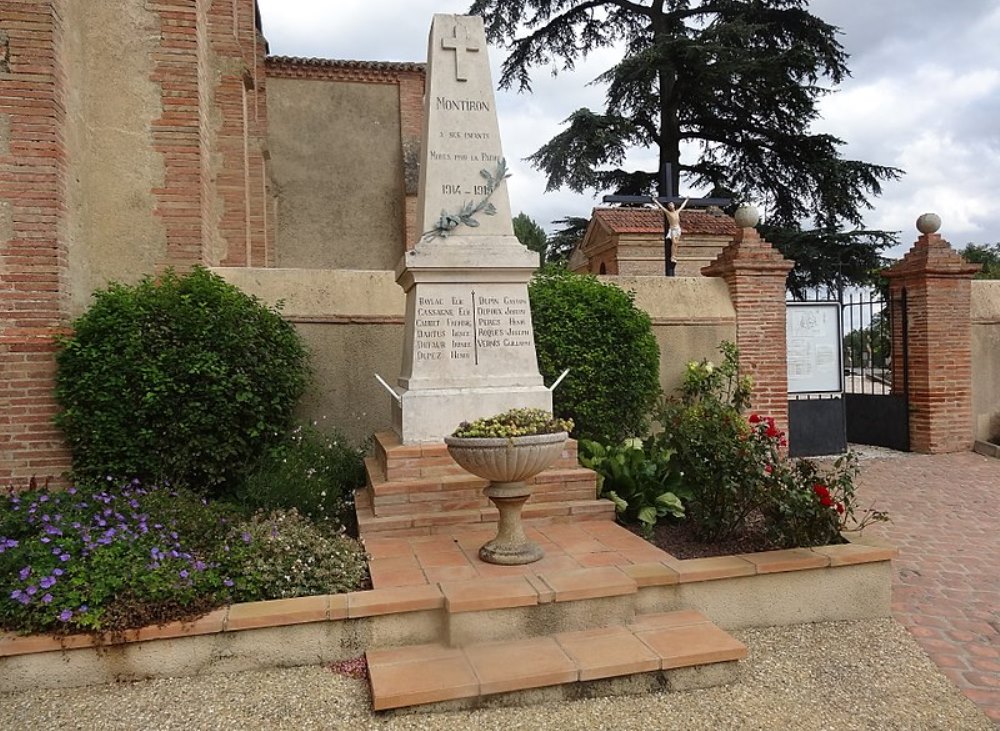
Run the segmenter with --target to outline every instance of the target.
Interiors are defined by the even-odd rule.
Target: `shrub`
[[[158,488],[145,489],[136,484],[110,486],[50,493],[43,491],[9,495],[0,510],[0,627],[21,631],[68,631],[74,629],[117,630],[195,614],[225,602],[230,582],[204,550],[206,538],[226,531],[230,512],[223,507],[204,503],[192,493]],[[194,527],[182,523],[183,516],[198,516]],[[176,508],[172,511],[156,510],[168,502]]]
[[[621,446],[605,445],[588,440],[580,440],[580,463],[598,472],[598,491],[601,497],[609,498],[615,505],[618,516],[625,522],[638,522],[644,535],[649,539],[658,520],[668,515],[677,518],[685,516],[683,502],[677,493],[682,492],[680,473],[671,461],[672,451],[657,448],[634,437],[625,441]]]
[[[679,396],[664,402],[657,417],[664,430],[650,440],[656,448],[676,450],[676,464],[683,472],[683,485],[691,494],[686,510],[695,534],[705,541],[722,541],[745,532],[750,521],[760,519],[766,541],[775,548],[812,546],[841,541],[840,532],[845,529],[860,530],[871,522],[889,520],[885,513],[870,509],[857,516],[854,481],[858,473],[856,457],[849,453],[824,473],[812,461],[787,459],[783,450],[787,442],[772,417],[753,414],[744,419],[740,411],[749,405],[751,382],[738,374],[738,351],[732,343],[722,343],[723,363],[717,366],[707,360],[689,363]]]
[[[336,529],[353,524],[353,491],[365,483],[364,451],[350,445],[342,435],[335,431],[325,434],[312,426],[299,426],[285,440],[270,449],[237,492],[237,499],[248,512],[278,508],[294,509],[317,522],[331,522]]]
[[[752,438],[750,426],[739,411],[748,405],[751,385],[749,379],[738,375],[738,351],[730,342],[721,345],[724,359],[718,366],[706,360],[689,363],[678,396],[663,401],[656,418],[663,430],[653,440],[656,447],[673,451],[676,465],[683,473],[683,484],[692,493],[686,512],[698,537],[709,541],[726,540],[743,527],[748,517],[763,506],[767,497],[767,485],[763,468],[773,460],[769,444]]]
[[[294,511],[259,514],[248,520],[225,504],[206,500],[189,491],[108,483],[100,487],[10,494],[0,501],[0,629],[23,632],[96,630],[112,632],[191,617],[234,600],[248,601],[320,593],[334,593],[362,588],[366,579],[365,555],[357,542],[314,525]]]
[[[870,508],[857,515],[854,480],[859,473],[857,458],[851,451],[837,460],[829,470],[821,471],[816,463],[809,460],[778,460],[768,472],[773,482],[771,498],[763,508],[765,534],[770,544],[776,548],[805,547],[843,542],[840,533],[845,530],[863,530],[869,523],[888,521],[887,513]]]
[[[288,511],[276,510],[269,514],[259,514],[230,530],[221,562],[235,578],[234,598],[238,601],[287,598],[306,595],[348,592],[360,588],[367,576],[366,557],[358,542],[345,536],[334,533],[310,522],[293,509]]]
[[[553,393],[554,413],[559,417],[572,419],[575,424],[574,436],[605,443],[619,443],[625,438],[644,434],[648,425],[648,414],[658,395],[659,351],[648,316],[633,304],[634,295],[590,276],[551,272],[535,276],[529,287],[534,331],[540,372],[551,383],[568,367],[571,372]]]
[[[57,418],[72,451],[74,472],[82,479],[138,478],[145,483],[166,481],[216,493],[242,478],[267,445],[290,426],[293,406],[306,387],[306,351],[294,329],[279,314],[201,267],[182,277],[169,271],[156,280],[147,277],[135,286],[116,284],[95,294],[96,302],[73,324],[74,334],[64,340],[57,361],[56,397],[64,410]]]

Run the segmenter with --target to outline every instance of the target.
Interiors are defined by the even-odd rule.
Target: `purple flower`
[[[31,602],[31,598],[29,595],[22,593],[17,599],[22,605],[26,605]]]
[[[55,578],[51,576],[46,576],[40,580],[39,584],[42,589],[48,589],[53,586],[56,582]]]
[[[43,536],[38,540],[43,543],[47,543],[51,542],[51,539],[47,536]]]
[[[18,574],[21,581],[26,581],[32,570],[30,566],[26,566],[21,569]]]
[[[42,494],[39,498],[39,502],[47,502],[49,499],[48,495],[47,495]]]
[[[37,593],[38,587],[34,585],[30,585],[26,588],[24,593],[28,595],[28,596],[32,596]]]
[[[72,487],[68,488],[67,492],[69,495],[73,495],[77,494],[77,490],[75,487]]]
[[[246,531],[242,531],[242,537],[241,535],[243,542],[248,544],[250,543],[252,538],[250,533]]]
[[[52,571],[52,575],[57,576],[62,576],[64,573],[63,569],[59,568],[54,568]]]
[[[183,579],[187,579],[189,575],[188,571],[186,570],[182,570],[179,572],[179,576]]]
[[[206,569],[206,565],[202,560],[198,560],[194,562],[193,568],[197,571],[203,571]]]
[[[77,612],[79,613],[83,613],[87,611],[88,609],[88,605],[84,604],[83,604],[78,608]]]
[[[16,600],[20,600],[21,596],[23,596],[23,592],[19,589],[16,589],[10,594],[10,598]]]
[[[231,587],[235,584],[234,583],[231,579],[227,578],[223,580],[223,585],[227,587]]]
[[[53,596],[49,593],[47,593],[41,597],[41,600],[43,604],[48,604],[52,602],[53,600]]]
[[[63,562],[69,561],[71,557],[69,553],[64,553],[60,555],[59,556],[59,560]]]
[[[73,614],[71,610],[65,609],[58,615],[58,619],[63,622],[68,622],[72,618]]]

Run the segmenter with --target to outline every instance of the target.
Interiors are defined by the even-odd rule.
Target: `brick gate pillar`
[[[926,453],[944,453],[970,450],[973,443],[971,353],[971,280],[981,265],[967,263],[938,233],[940,218],[934,214],[923,214],[916,223],[921,235],[905,257],[883,272],[890,283],[892,302],[900,301],[905,292],[907,333],[907,375],[910,444],[912,451]],[[897,353],[903,353],[902,328],[894,328],[892,345],[894,385],[902,374],[897,372]]]
[[[736,315],[737,344],[740,354],[740,371],[752,377],[754,382],[751,398],[754,411],[774,417],[779,428],[787,432],[788,420],[785,279],[793,264],[758,235],[755,227],[759,216],[753,208],[742,208],[735,213],[738,231],[733,240],[712,263],[700,269],[703,275],[722,277],[726,281]]]

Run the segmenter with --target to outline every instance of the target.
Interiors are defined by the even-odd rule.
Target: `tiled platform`
[[[395,537],[370,536],[365,538],[365,546],[371,557],[370,565],[373,584],[375,589],[480,579],[562,573],[579,569],[606,566],[632,566],[675,561],[671,556],[611,521],[582,521],[576,525],[558,524],[526,529],[527,536],[541,545],[546,556],[537,562],[523,566],[499,566],[482,562],[478,557],[478,548],[496,535],[495,527],[469,526],[452,526],[447,532],[431,536]],[[746,572],[753,573],[752,566]]]
[[[699,612],[688,610],[642,616],[628,626],[598,628],[502,642],[489,642],[454,648],[435,644],[369,651],[367,655],[374,710],[384,710],[415,705],[476,698],[549,686],[562,685],[721,663],[729,663],[746,657],[746,647],[713,624]]]

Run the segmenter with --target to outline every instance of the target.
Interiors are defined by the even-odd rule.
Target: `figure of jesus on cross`
[[[685,198],[679,208],[675,208],[674,202],[668,202],[665,207],[654,195],[651,199],[652,203],[664,213],[666,221],[665,225],[666,237],[671,239],[669,276],[673,276],[677,261],[676,256],[682,233],[680,222],[680,213],[687,205],[689,198]]]
[[[676,258],[675,247],[679,244],[682,232],[680,224],[680,212],[690,203],[694,206],[729,206],[733,199],[712,197],[695,199],[687,197],[682,199],[673,195],[672,168],[671,163],[665,163],[662,172],[662,188],[664,196],[607,195],[603,197],[603,202],[631,205],[647,205],[651,202],[665,214],[664,237],[664,270],[666,276],[675,276]],[[675,208],[675,202],[681,202],[680,208]]]

